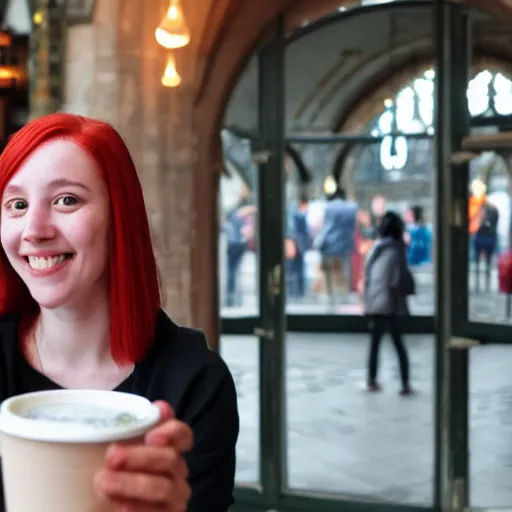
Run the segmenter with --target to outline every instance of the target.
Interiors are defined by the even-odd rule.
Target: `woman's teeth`
[[[48,258],[42,257],[38,257],[28,256],[28,262],[31,268],[40,270],[41,269],[48,269],[53,267],[61,263],[66,259],[66,255],[59,255],[61,256],[47,257]]]

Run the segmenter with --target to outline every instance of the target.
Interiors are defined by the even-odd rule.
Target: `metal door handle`
[[[266,330],[262,328],[258,327],[256,327],[253,332],[254,335],[260,337],[260,338],[264,338],[272,340],[274,339],[274,331],[272,330]]]
[[[448,347],[454,349],[468,349],[477,346],[481,345],[481,341],[475,339],[460,337],[452,337],[449,342]]]

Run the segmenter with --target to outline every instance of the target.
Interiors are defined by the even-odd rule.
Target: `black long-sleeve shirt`
[[[182,327],[175,324],[161,311],[158,317],[154,344],[143,362],[136,365],[133,373],[114,390],[132,393],[145,397],[151,401],[165,400],[173,407],[176,417],[190,426],[194,433],[194,448],[186,457],[189,470],[192,495],[188,508],[188,512],[226,512],[233,502],[233,494],[235,463],[235,447],[239,430],[239,422],[236,393],[232,377],[227,367],[219,355],[208,349],[204,335],[200,331]],[[0,401],[23,393],[62,388],[60,386],[30,366],[22,354],[18,341],[19,318],[15,316],[0,317]],[[0,509],[4,510],[3,492],[1,493]]]

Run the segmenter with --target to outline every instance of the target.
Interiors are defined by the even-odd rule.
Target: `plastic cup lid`
[[[159,409],[145,398],[132,394],[112,391],[90,390],[50,390],[19,395],[3,401],[0,407],[0,431],[11,436],[24,438],[38,441],[68,443],[96,443],[120,441],[137,437],[144,434],[159,421]]]

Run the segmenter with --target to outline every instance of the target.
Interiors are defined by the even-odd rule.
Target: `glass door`
[[[467,396],[466,412],[468,420],[467,431],[469,438],[466,449],[468,454],[467,491],[470,507],[479,510],[509,509],[512,505],[512,493],[508,484],[512,475],[512,446],[510,442],[512,431],[512,380],[508,369],[512,359],[512,346],[511,289],[507,286],[510,276],[508,264],[511,247],[511,166],[509,149],[495,147],[497,128],[483,135],[473,132],[473,136],[466,139],[465,143],[477,156],[471,162],[467,171],[456,175],[467,191],[467,215],[463,226],[465,275],[459,274],[459,289],[465,300],[459,300],[466,306],[457,311],[454,334],[456,342],[462,345],[462,350],[470,349],[465,357],[459,359],[459,372],[464,375],[463,382]],[[512,148],[512,137],[502,133],[498,138],[507,141]],[[489,71],[488,90],[495,79]],[[473,84],[482,78],[480,73],[473,80]]]
[[[235,511],[345,511],[373,512],[397,510],[423,511],[432,509],[434,461],[432,415],[430,407],[435,391],[433,387],[416,400],[400,401],[397,389],[393,391],[393,368],[388,369],[387,354],[383,354],[384,371],[390,374],[389,393],[371,396],[358,387],[357,365],[365,360],[363,338],[356,347],[352,338],[324,339],[316,333],[287,334],[285,307],[287,291],[294,290],[287,280],[288,262],[293,254],[290,237],[286,191],[284,115],[284,75],[285,41],[281,19],[275,26],[275,36],[259,54],[259,112],[258,135],[251,142],[252,159],[257,166],[257,213],[259,292],[259,306],[253,333],[258,352],[259,392],[259,471],[256,477],[252,471],[250,483],[237,478]],[[256,425],[255,412],[242,404],[242,414],[244,446],[249,446],[249,435],[256,437],[257,431],[249,425],[249,416]],[[422,355],[433,360],[432,343],[428,340],[413,340],[424,345]],[[238,466],[243,465],[244,449],[238,445]],[[247,400],[239,381],[238,388],[241,404]],[[237,364],[237,348],[233,347],[231,367]],[[382,442],[383,430],[394,438]],[[343,378],[347,375],[350,381],[344,390]],[[356,357],[346,358],[348,347]]]
[[[442,272],[439,291],[442,308],[439,315],[441,354],[439,364],[439,377],[442,381],[444,393],[440,397],[439,423],[441,427],[439,441],[441,475],[444,471],[443,504],[456,510],[478,510],[511,509],[512,497],[508,483],[512,474],[512,447],[510,443],[512,408],[510,400],[512,385],[507,363],[512,361],[512,325],[510,313],[510,299],[498,262],[505,261],[511,247],[510,150],[512,139],[499,132],[499,119],[494,127],[470,131],[469,116],[489,117],[489,111],[501,108],[496,101],[502,83],[506,85],[504,92],[510,89],[510,78],[487,69],[471,72],[470,45],[470,16],[466,10],[437,0],[438,32],[437,104],[439,115],[437,120],[439,165],[445,172],[439,178],[438,189],[440,193],[439,217],[448,219],[441,226],[442,235],[438,251]]]
[[[510,312],[510,294],[506,285],[508,274],[499,270],[507,260],[511,248],[510,239],[511,225],[510,164],[506,153],[492,151],[492,133],[488,139],[478,137],[481,150],[486,152],[472,161],[468,171],[457,175],[468,191],[467,212],[463,228],[464,238],[464,261],[459,257],[458,262],[464,262],[466,276],[458,273],[458,295],[464,294],[460,301],[466,307],[455,310],[454,335],[451,344],[457,354],[453,369],[460,379],[453,383],[451,392],[460,398],[454,401],[455,413],[466,419],[467,425],[461,427],[469,438],[459,445],[458,459],[465,460],[463,471],[467,479],[465,494],[471,507],[478,510],[509,509],[512,505],[512,494],[508,483],[512,475],[512,445],[510,441],[512,430],[512,380],[509,369],[512,358],[512,326]],[[473,150],[478,151],[477,146],[473,143]],[[459,400],[465,394],[466,400]]]

